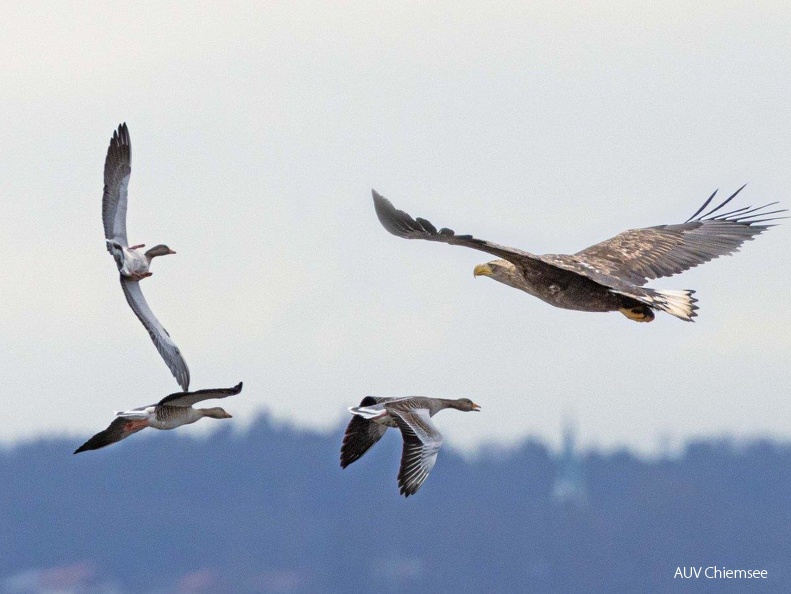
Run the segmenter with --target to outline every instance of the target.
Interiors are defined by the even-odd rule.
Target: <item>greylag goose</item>
[[[341,449],[340,464],[343,469],[364,455],[384,434],[388,427],[400,428],[403,440],[403,448],[398,479],[401,494],[407,497],[417,492],[434,466],[442,441],[442,436],[430,419],[439,411],[449,408],[465,411],[479,411],[480,407],[465,397],[457,400],[414,396],[410,397],[384,397],[366,396],[357,407],[348,408],[353,416],[346,429]]]
[[[139,281],[153,274],[149,270],[152,258],[176,253],[165,245],[158,245],[144,252],[140,250],[145,244],[129,246],[127,238],[126,221],[128,186],[131,170],[131,146],[129,134],[126,124],[122,123],[112,136],[105,160],[102,213],[107,249],[114,259],[120,273],[120,283],[127,301],[133,311],[148,332],[155,346],[183,390],[188,390],[190,380],[189,369],[180,351],[166,330],[154,315],[141,292]]]
[[[193,405],[204,400],[224,398],[241,393],[243,382],[231,388],[208,389],[191,392],[178,392],[165,397],[156,404],[115,413],[116,417],[107,428],[92,437],[76,450],[74,454],[89,450],[95,450],[119,441],[147,427],[163,430],[169,430],[184,425],[194,423],[205,417],[220,419],[233,417],[220,407],[194,409]]]
[[[684,223],[629,230],[572,255],[535,255],[518,249],[500,245],[468,235],[458,235],[446,227],[439,230],[426,219],[415,219],[373,190],[373,200],[378,218],[388,232],[402,238],[427,240],[468,247],[492,254],[500,258],[474,267],[474,276],[485,276],[528,293],[556,307],[589,312],[619,311],[629,319],[640,323],[654,320],[654,310],[664,311],[684,321],[693,321],[697,308],[693,290],[657,290],[643,286],[648,280],[677,274],[718,257],[735,252],[745,242],[774,225],[765,223],[785,217],[772,217],[786,209],[767,211],[774,203],[755,208],[743,207],[723,213],[718,212],[742,190],[743,186],[722,203],[703,214],[715,196],[716,190],[697,212]]]

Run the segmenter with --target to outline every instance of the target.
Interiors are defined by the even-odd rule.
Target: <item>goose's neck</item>
[[[456,400],[450,399],[441,398],[437,398],[434,402],[431,402],[429,407],[431,415],[432,416],[441,410],[449,408],[457,408],[457,404]]]
[[[176,253],[164,245],[158,245],[151,248],[144,253],[145,257],[148,261],[150,263],[152,259],[158,256],[162,256]]]
[[[146,259],[149,263],[156,257],[162,255],[162,254],[157,251],[156,248],[152,248],[143,253]]]

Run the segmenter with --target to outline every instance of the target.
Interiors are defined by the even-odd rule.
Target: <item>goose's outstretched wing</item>
[[[429,411],[424,408],[405,410],[388,407],[388,411],[397,424],[402,433],[403,441],[403,449],[398,478],[400,493],[407,497],[417,492],[428,476],[436,461],[437,455],[442,443],[442,436],[431,421]]]
[[[104,188],[102,208],[102,212],[105,236],[106,240],[116,242],[124,247],[128,247],[126,223],[128,184],[131,172],[131,145],[127,126],[123,122],[114,133],[107,151],[104,172]],[[108,243],[108,252],[113,253],[111,248]]]
[[[744,185],[723,202],[705,214],[701,214],[716,195],[716,190],[697,212],[684,223],[629,230],[587,248],[570,257],[600,273],[614,276],[638,286],[645,284],[648,280],[677,274],[721,256],[736,252],[744,242],[750,240],[774,225],[770,223],[781,218],[773,216],[786,210],[765,210],[777,203],[768,204],[755,208],[748,206],[722,213],[717,213],[742,190]]]
[[[355,414],[347,426],[342,443],[340,457],[340,464],[343,469],[360,458],[382,437],[387,430],[387,426]],[[390,399],[388,398],[367,396],[360,403],[360,407],[372,406]]]
[[[143,419],[133,419],[122,417],[118,417],[111,422],[108,428],[98,433],[92,437],[76,450],[72,453],[76,454],[85,451],[98,449],[119,441],[147,427],[147,421]]]
[[[138,282],[121,276],[120,279],[123,290],[128,303],[149,334],[157,349],[179,384],[184,391],[188,391],[190,379],[189,369],[179,349],[171,338],[169,334],[156,318],[147,303],[143,295]]]
[[[190,407],[199,402],[210,399],[218,399],[227,397],[238,394],[242,391],[243,382],[241,382],[231,388],[227,388],[207,389],[190,392],[179,392],[167,396],[160,401],[157,405],[164,405],[180,407]]]

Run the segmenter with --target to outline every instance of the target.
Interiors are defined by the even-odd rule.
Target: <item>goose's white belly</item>
[[[142,274],[148,272],[149,268],[149,262],[145,255],[137,250],[133,250],[128,248],[123,248],[123,265],[120,270],[121,274],[125,276],[130,276],[134,274]]]

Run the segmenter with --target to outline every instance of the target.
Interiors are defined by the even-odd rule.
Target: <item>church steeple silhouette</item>
[[[563,432],[563,444],[557,467],[557,472],[552,491],[552,497],[559,504],[566,505],[585,506],[588,501],[588,495],[582,463],[576,451],[576,430],[574,424],[567,420]]]

